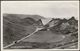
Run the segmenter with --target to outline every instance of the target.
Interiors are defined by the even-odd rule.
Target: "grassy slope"
[[[6,42],[8,42],[9,41],[8,45],[11,42],[15,40],[17,40],[17,37],[19,39],[27,35],[28,33],[32,33],[36,29],[31,24],[30,26],[25,26],[23,25],[23,27],[22,26],[20,26],[22,24],[16,26],[16,24],[17,24],[22,21],[21,20],[19,21],[19,19],[16,18],[16,20],[15,19],[12,19],[12,20],[10,19],[12,21],[12,20],[15,20],[16,23],[15,24],[11,24],[10,25],[8,24],[9,23],[4,20],[4,26],[5,28],[4,28],[4,31],[5,31],[8,27],[10,30],[9,32],[4,32],[4,39],[5,39],[4,41],[6,45]],[[39,45],[45,45],[43,47],[40,48],[44,48],[48,43],[46,43],[47,42],[51,43],[51,42],[56,42],[62,40],[63,38],[62,37],[64,36],[61,34],[52,33],[51,31],[43,31],[43,32],[41,32],[39,31],[39,32],[35,33],[35,35],[32,36],[27,39],[24,40],[22,41],[21,45],[28,45],[26,44],[27,42],[35,42],[35,43],[30,43],[31,46],[34,44],[37,44],[38,43],[38,47]],[[67,39],[64,40],[65,43],[68,40],[68,41],[71,41],[71,39],[69,40],[70,37],[67,37]],[[10,33],[12,33],[13,32],[13,34],[11,35]],[[15,38],[12,38],[12,37],[15,37]],[[17,44],[17,45],[20,45],[20,44]],[[14,17],[16,16],[13,15]],[[27,22],[25,22],[27,24]],[[6,39],[6,37],[8,38]],[[19,17],[20,15],[18,16]],[[11,31],[13,31],[11,32]],[[17,34],[15,35],[15,34]],[[25,34],[23,35],[23,34]],[[53,45],[53,43],[52,44]],[[6,23],[7,23],[7,24]],[[8,24],[8,25],[7,24]],[[16,31],[15,30],[16,30]],[[9,34],[10,34],[10,35]],[[11,36],[11,37],[10,36]],[[5,41],[6,40],[6,41]],[[26,42],[26,43],[25,42]]]
[[[35,34],[28,38],[22,41],[25,42],[25,41],[28,42],[48,42],[46,43],[56,42],[60,41],[64,39],[62,34],[57,34],[53,33],[50,31],[39,31],[35,33]]]
[[[3,36],[4,36],[3,40],[4,38],[4,46],[8,45],[8,44],[12,43],[12,42],[22,38],[23,37],[27,36],[28,34],[33,32],[34,30],[35,32],[35,27],[30,24],[27,24],[27,23],[32,21],[30,20],[29,19],[26,23],[25,21],[25,24],[29,26],[26,26],[20,23],[24,23],[24,22],[20,22],[23,20],[19,18],[21,17],[18,17],[14,15],[5,15],[4,18],[3,22],[4,22],[3,26],[4,32]]]

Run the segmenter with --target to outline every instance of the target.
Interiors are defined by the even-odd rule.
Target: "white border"
[[[5,50],[3,49],[3,13],[1,12],[1,51],[3,51],[4,50],[4,51],[14,51],[15,50],[15,51],[18,51],[19,50],[19,51],[28,51],[29,50],[29,51],[40,51],[40,50],[43,50],[44,51],[46,50],[46,51],[49,51],[49,50],[56,50],[57,51],[57,50],[60,51],[60,50],[72,50],[73,51],[73,50],[79,50],[79,48],[80,46],[79,46],[80,44],[79,44],[79,37],[80,35],[79,35],[79,17],[78,17],[78,49],[5,49]],[[52,2],[52,1],[37,1],[37,2]],[[1,3],[1,11],[4,9],[2,8],[2,3]],[[36,1],[27,1],[27,2],[36,2]],[[4,2],[4,1],[1,1],[1,2]],[[8,2],[8,1],[5,1]],[[19,1],[20,2],[20,1]],[[22,2],[22,1],[21,2]],[[54,2],[54,1],[53,1]],[[79,1],[78,2],[79,2]]]
[[[3,51],[3,14],[2,14],[2,7],[1,7],[1,51]],[[2,2],[2,1],[1,1]],[[2,6],[2,5],[1,5]]]

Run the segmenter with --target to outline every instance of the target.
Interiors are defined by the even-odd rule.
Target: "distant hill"
[[[33,15],[21,14],[5,14],[3,15],[11,16],[18,17],[22,19],[29,17],[32,18],[37,21],[37,20],[42,19],[44,19],[44,17],[39,15]]]
[[[14,15],[4,14],[3,15],[3,20],[7,20],[14,23],[18,23],[21,22],[21,19],[18,17]]]
[[[71,17],[71,18],[67,20],[68,19],[59,19],[59,21],[57,20],[58,21],[55,26],[51,27],[50,30],[54,32],[59,32],[60,33],[67,34],[72,32],[76,32],[74,31],[78,30],[78,20],[77,20],[73,17]],[[55,20],[54,18],[53,22]]]
[[[78,26],[78,19],[77,21],[73,15],[68,21],[69,24],[72,25]]]
[[[21,19],[21,24],[27,26],[34,24],[36,22],[33,18],[27,17],[28,18]]]
[[[35,23],[41,19],[46,19],[42,16],[38,15],[30,15],[18,14],[3,14],[4,19],[6,19],[14,23],[18,23],[19,25],[19,23],[25,26],[28,26],[33,24],[34,23]],[[39,24],[38,22],[37,24]]]

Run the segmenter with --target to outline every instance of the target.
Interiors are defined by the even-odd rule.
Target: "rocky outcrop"
[[[55,24],[57,25],[52,27],[49,29],[53,32],[57,32],[61,33],[66,34],[77,31],[78,29],[78,21],[73,17],[72,16],[69,20],[65,19],[61,19]]]

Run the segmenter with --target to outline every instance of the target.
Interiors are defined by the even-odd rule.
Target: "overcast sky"
[[[77,20],[79,16],[79,2],[77,1],[2,1],[1,6],[2,4],[2,12],[4,13],[8,13],[21,14],[36,14],[46,17],[53,17],[64,18],[68,18],[72,16],[75,16]]]

